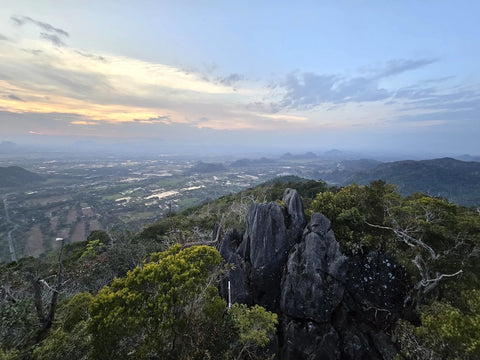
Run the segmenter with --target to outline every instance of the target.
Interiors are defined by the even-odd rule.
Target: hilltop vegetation
[[[366,185],[375,180],[380,179],[392,184],[396,184],[399,192],[405,196],[418,192],[428,194],[431,196],[446,198],[453,202],[468,206],[480,206],[480,189],[478,185],[480,182],[480,162],[469,162],[457,160],[450,158],[417,161],[401,161],[381,164],[374,168],[369,170],[358,172],[343,180],[344,185],[355,183],[362,185]]]
[[[24,258],[17,262],[1,264],[0,340],[0,359],[99,359],[130,358],[135,359],[172,358],[179,359],[228,358],[247,359],[268,357],[268,345],[274,338],[277,316],[254,304],[232,306],[228,311],[226,301],[220,297],[216,284],[231,270],[228,264],[223,264],[215,248],[226,233],[233,229],[242,232],[246,227],[246,214],[252,203],[274,201],[282,208],[282,195],[286,187],[296,188],[303,197],[307,216],[319,211],[327,216],[343,253],[352,258],[373,251],[387,255],[408,272],[408,290],[406,298],[395,300],[404,305],[394,310],[399,315],[392,324],[382,330],[394,341],[397,358],[414,359],[459,358],[480,359],[480,306],[480,216],[472,209],[420,194],[404,197],[391,185],[378,181],[366,186],[355,185],[328,189],[325,183],[294,178],[284,178],[177,213],[173,213],[137,234],[93,232],[87,241],[64,246],[60,264],[58,249],[41,258]],[[58,293],[58,306],[52,299]],[[372,295],[377,291],[373,285]]]
[[[44,179],[39,175],[24,169],[18,166],[9,166],[7,167],[0,167],[0,187],[9,187],[20,186],[31,183],[36,182],[42,181]]]

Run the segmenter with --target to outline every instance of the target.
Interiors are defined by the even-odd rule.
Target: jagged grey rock
[[[294,228],[294,232],[293,237],[299,240],[302,233],[307,222],[304,210],[303,201],[297,191],[293,189],[287,188],[284,193],[283,200],[286,205],[287,209],[289,215],[293,221]]]
[[[221,292],[225,299],[229,299],[228,290],[228,280],[231,284],[230,296],[232,303],[247,303],[248,299],[249,293],[246,287],[247,280],[245,270],[244,272],[245,265],[245,261],[236,251],[242,239],[242,235],[235,229],[232,229],[223,239],[220,245],[219,251],[223,259],[230,265],[231,269],[228,277],[225,281],[221,283]]]
[[[304,232],[302,241],[294,247],[287,261],[286,272],[282,282],[281,309],[285,315],[296,318],[309,319],[319,323],[329,322],[332,313],[341,301],[343,296],[346,270],[346,257],[341,254],[338,243],[335,239],[333,232],[330,228],[330,222],[323,214],[314,213]]]
[[[236,232],[229,233],[222,241],[220,251],[226,261],[235,265],[234,270],[230,272],[234,300],[251,305],[258,304],[279,315],[280,329],[275,347],[276,356],[281,360],[352,359],[369,359],[390,360],[397,352],[385,330],[394,324],[409,287],[406,271],[383,252],[375,251],[348,257],[343,254],[331,228],[331,223],[323,214],[313,213],[307,225],[302,200],[296,190],[286,189],[283,198],[284,205],[274,202],[266,204],[252,204],[247,215],[247,228],[243,236]],[[222,285],[222,293],[226,296],[225,287]]]
[[[283,199],[285,207],[273,201],[267,204],[252,204],[247,214],[247,228],[238,252],[247,263],[244,268],[250,281],[250,289],[251,301],[274,311],[278,310],[278,303],[280,299],[280,286],[284,265],[291,249],[301,236],[301,232],[306,222],[301,198],[296,190],[286,189]]]

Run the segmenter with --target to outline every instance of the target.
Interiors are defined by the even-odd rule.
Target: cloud
[[[54,45],[60,47],[66,46],[65,42],[62,39],[66,37],[69,37],[69,33],[63,29],[57,28],[47,23],[36,20],[30,17],[24,16],[17,16],[13,15],[15,16],[11,16],[11,20],[18,26],[22,26],[26,24],[32,24],[36,26],[41,29],[40,37],[50,42]]]
[[[241,75],[236,73],[234,73],[224,77],[218,77],[216,80],[220,83],[224,85],[231,86],[243,80],[245,78]]]
[[[387,62],[383,69],[376,70],[377,73],[376,78],[383,78],[398,75],[405,72],[415,70],[429,65],[434,63],[438,61],[438,59],[421,59],[415,60],[401,59],[396,60],[391,60]]]
[[[3,97],[16,101],[21,101],[23,102],[24,100],[17,96],[12,94],[10,94]]]
[[[76,53],[82,56],[87,58],[94,59],[101,61],[106,61],[104,57],[99,55],[87,53],[83,52],[84,51],[75,50]]]
[[[394,96],[395,99],[413,99],[411,100],[420,99],[425,99],[434,96],[436,89],[432,87],[427,88],[419,86],[410,86],[408,87],[404,87],[399,89],[395,91]]]
[[[35,25],[39,27],[45,31],[50,33],[54,33],[61,36],[69,37],[69,33],[63,29],[57,28],[47,23],[42,22],[26,16],[17,16],[13,15],[15,16],[11,16],[11,18],[18,26],[22,26],[27,23],[30,23]]]
[[[1,34],[0,35],[0,41],[8,41],[11,40],[7,37]]]
[[[271,89],[283,88],[284,92],[283,97],[279,102],[269,104],[273,113],[285,109],[308,110],[321,105],[339,105],[354,102],[360,103],[365,102],[372,102],[386,100],[394,96],[399,94],[381,87],[379,82],[384,79],[427,66],[437,61],[437,59],[425,59],[411,60],[401,59],[388,61],[384,66],[378,67],[374,70],[370,69],[368,76],[360,76],[346,77],[334,74],[317,74],[309,72],[299,73],[298,71],[288,74],[284,80],[273,84]]]
[[[367,102],[383,100],[389,98],[392,94],[388,91],[379,87],[377,79],[363,77],[345,78],[335,75],[317,75],[313,73],[307,73],[299,74],[293,73],[288,75],[283,84],[281,84],[285,90],[285,94],[282,100],[278,104],[273,104],[272,108],[278,111],[285,108],[290,109],[308,110],[323,104],[340,104],[350,102]]]
[[[0,101],[0,133],[17,129],[59,134],[123,137],[167,138],[171,137],[198,140],[200,134],[211,134],[211,143],[215,142],[219,134],[273,134],[314,133],[321,129],[351,129],[355,126],[363,129],[385,126],[408,127],[416,115],[425,117],[422,124],[426,126],[438,126],[446,121],[445,117],[422,115],[427,113],[456,111],[459,117],[462,110],[464,117],[468,115],[468,107],[476,109],[474,92],[463,92],[458,89],[448,89],[447,79],[399,88],[386,87],[392,77],[423,68],[437,61],[433,59],[393,60],[352,75],[320,73],[298,71],[289,73],[269,86],[257,80],[253,81],[235,71],[225,76],[198,70],[186,70],[181,68],[122,56],[66,47],[59,49],[67,36],[61,30],[29,18],[18,17],[13,20],[20,25],[27,23],[35,25],[35,30],[40,28],[42,39],[25,31],[16,42],[0,41],[0,89],[4,89]],[[12,119],[13,113],[25,123],[21,126],[5,120]],[[456,102],[455,111],[447,102]],[[397,119],[396,123],[387,123],[387,119]],[[14,93],[18,100],[7,95]],[[234,89],[240,82],[242,88]]]
[[[454,79],[457,76],[445,76],[443,77],[437,78],[425,80],[423,83],[428,84],[432,83],[436,84],[444,82],[450,80]]]
[[[58,89],[59,93],[77,98],[83,98],[90,93],[92,97],[103,92],[113,91],[113,88],[107,76],[87,69],[75,68],[70,69],[61,67],[51,66],[54,64],[37,64],[32,68],[26,67],[25,70],[38,71],[38,74],[33,74],[29,77],[36,80],[39,87],[54,89]]]
[[[290,115],[272,114],[258,114],[259,117],[271,119],[281,121],[301,122],[305,122],[308,121],[308,118],[303,116]]]
[[[145,119],[136,119],[135,118],[134,123],[143,124],[151,124],[149,125],[158,124],[172,124],[172,121],[170,117],[168,116],[159,116],[155,118]]]
[[[410,126],[443,126],[444,134],[452,134],[463,131],[462,136],[471,137],[471,133],[477,133],[480,129],[478,123],[478,115],[480,112],[480,88],[479,84],[456,86],[438,86],[445,81],[436,82],[428,81],[425,82],[426,88],[419,85],[402,88],[396,91],[394,98],[401,105],[394,116],[390,118],[387,122],[392,125],[403,124]],[[433,88],[432,85],[438,85]]]
[[[460,111],[474,109],[480,112],[480,85],[454,87],[440,86],[433,87],[431,81],[425,83],[428,87],[419,85],[401,88],[395,92],[393,99],[398,101],[402,101],[406,109],[411,110],[413,109],[429,111]]]
[[[242,108],[248,97],[257,97],[250,89],[235,91],[229,86],[204,80],[201,74],[192,71],[188,73],[176,67],[118,56],[98,53],[89,53],[68,47],[59,51],[48,43],[30,39],[13,44],[0,45],[0,51],[4,54],[0,59],[0,87],[11,93],[19,94],[26,102],[21,104],[5,99],[0,99],[0,109],[12,112],[65,113],[77,114],[87,120],[99,120],[113,123],[143,121],[143,124],[169,121],[178,123],[185,122],[193,123],[202,116],[209,119],[200,126],[217,125],[222,117],[228,118],[230,112],[249,112]],[[238,104],[231,106],[230,97],[235,97]],[[231,76],[232,81],[239,77]]]
[[[45,39],[49,41],[53,44],[57,46],[62,47],[66,46],[66,45],[58,36],[54,34],[50,34],[42,32],[43,33],[40,33],[41,38]]]
[[[43,53],[43,51],[38,49],[22,49],[22,51],[23,51],[30,54],[35,55],[39,55]]]
[[[99,125],[99,123],[94,121],[77,120],[75,121],[71,121],[70,124],[75,125],[95,125],[93,126]]]

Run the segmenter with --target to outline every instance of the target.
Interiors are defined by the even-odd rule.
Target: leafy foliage
[[[208,320],[215,319],[219,327],[225,303],[218,294],[211,282],[212,269],[220,265],[221,259],[219,254],[212,248],[204,246],[188,248],[182,251],[178,244],[165,252],[152,255],[152,261],[129,272],[125,278],[116,279],[111,285],[102,289],[91,304],[90,311],[92,317],[89,328],[93,336],[94,353],[105,358],[149,358],[153,356],[165,358],[185,358],[194,350],[199,356],[208,350],[208,341],[213,341],[212,336],[216,334],[217,326],[212,326],[213,332],[205,332],[200,325]]]
[[[385,209],[389,204],[401,201],[401,196],[395,192],[395,187],[382,181],[372,182],[371,187],[363,186],[359,186],[355,184],[338,189],[333,189],[329,191],[317,194],[307,211],[311,212],[320,212],[330,219],[337,239],[340,243],[344,251],[355,253],[359,251],[363,248],[374,249],[384,248],[386,245],[384,238],[386,231],[370,227],[367,223],[383,224],[385,219]]]
[[[259,351],[265,348],[270,342],[275,333],[278,322],[276,314],[266,311],[263,307],[256,305],[250,308],[243,304],[233,304],[230,310],[239,335],[233,349],[238,353],[237,358],[242,358],[255,359],[262,355],[266,355],[264,350],[263,352]]]
[[[430,346],[435,347],[437,351],[441,352],[443,357],[463,359],[470,357],[476,358],[480,358],[480,290],[471,290],[463,293],[462,297],[466,304],[466,310],[462,310],[450,304],[442,302],[436,302],[425,308],[422,314],[422,326],[417,329],[418,334],[423,337]]]
[[[45,278],[51,275],[45,262],[41,259],[27,258],[23,258],[16,262],[0,265],[0,292],[1,296],[0,305],[0,348],[4,349],[7,353],[11,353],[15,350],[24,350],[29,348],[36,341],[37,333],[41,325],[36,309],[32,288],[32,280],[41,277]]]
[[[18,351],[5,351],[1,349],[0,350],[0,360],[15,360],[19,359],[19,355]]]
[[[226,302],[219,297],[215,284],[219,275],[220,255],[215,249],[205,246],[197,246],[183,249],[178,244],[165,252],[152,254],[151,261],[129,272],[126,277],[114,280],[110,286],[105,287],[95,296],[80,292],[60,308],[56,327],[44,342],[33,353],[35,359],[61,359],[67,356],[72,359],[149,359],[153,358],[180,359],[205,359],[246,358],[247,354],[262,354],[258,351],[268,343],[267,335],[274,333],[276,317],[259,306],[249,309],[245,306],[233,306],[242,310],[226,313]]]

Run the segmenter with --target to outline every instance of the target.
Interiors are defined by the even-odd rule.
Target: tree
[[[0,266],[0,295],[4,295],[0,301],[0,347],[7,350],[14,349],[25,351],[31,346],[46,336],[54,321],[59,297],[63,284],[63,276],[62,255],[58,252],[58,271],[53,271],[51,264],[42,259],[28,258]],[[52,283],[52,278],[57,278]]]
[[[380,180],[372,183],[370,186],[360,186],[353,184],[339,189],[335,189],[317,194],[310,207],[309,213],[320,212],[330,219],[336,238],[340,243],[344,252],[351,253],[357,253],[363,251],[364,248],[371,249],[385,249],[387,244],[385,235],[386,231],[381,229],[375,229],[368,226],[367,223],[383,224],[385,216],[385,209],[389,204],[401,202],[401,196],[395,192],[395,187]]]
[[[463,310],[447,303],[441,302],[435,302],[424,310],[421,317],[422,325],[417,329],[417,333],[425,338],[429,345],[434,346],[443,353],[444,357],[461,359],[472,358],[480,359],[480,290],[470,290],[462,293],[462,298],[465,302],[467,307]]]
[[[277,320],[275,315],[258,306],[251,308],[236,304],[227,312],[225,300],[219,297],[216,285],[222,272],[220,255],[214,248],[206,246],[193,246],[182,250],[179,244],[165,252],[152,254],[151,261],[131,271],[124,277],[115,280],[94,296],[86,292],[79,293],[60,305],[54,326],[47,337],[34,349],[33,358],[39,360],[68,358],[72,360],[98,359],[252,359],[265,354],[265,347],[274,333]]]
[[[322,212],[330,218],[335,235],[346,252],[356,253],[374,249],[384,251],[394,256],[397,262],[405,266],[411,275],[414,282],[413,291],[405,300],[405,304],[412,304],[416,313],[420,312],[421,306],[443,298],[455,303],[458,292],[480,287],[480,217],[475,210],[458,206],[440,198],[434,198],[419,193],[403,198],[395,191],[395,187],[382,181],[376,181],[367,186],[352,185],[318,194],[312,203],[310,211]]]
[[[20,359],[20,357],[18,353],[18,351],[3,351],[1,348],[0,351],[0,360],[15,360]]]
[[[79,293],[59,307],[57,319],[57,325],[49,335],[40,345],[36,347],[33,353],[34,360],[60,360],[64,359],[75,360],[81,360],[86,359],[89,353],[91,342],[91,336],[87,330],[87,324],[90,318],[88,309],[93,299],[93,295],[85,293]]]
[[[258,359],[262,355],[267,355],[266,347],[270,342],[275,333],[278,322],[277,315],[266,310],[262,307],[257,305],[249,308],[244,304],[233,304],[230,311],[234,321],[234,325],[238,333],[237,339],[232,346],[232,354],[234,359]]]
[[[126,277],[114,280],[111,285],[102,289],[93,301],[90,307],[91,318],[88,328],[93,337],[92,341],[94,356],[106,359],[149,359],[153,358],[174,359],[187,359],[214,357],[217,350],[215,342],[222,338],[223,320],[225,301],[219,297],[215,284],[216,272],[221,262],[220,254],[213,248],[205,246],[195,246],[182,250],[178,244],[163,252],[152,255],[152,261],[129,272]]]
[[[416,328],[403,320],[397,328],[396,333],[402,355],[408,359],[480,359],[480,289],[464,291],[459,298],[463,304],[458,307],[446,302],[436,301],[422,309],[421,320],[421,325]]]
[[[462,246],[458,246],[465,241],[457,226],[457,206],[442,199],[434,198],[419,194],[415,194],[393,205],[389,204],[385,207],[385,214],[384,223],[380,225],[365,221],[372,228],[390,231],[392,243],[401,243],[397,248],[397,254],[401,254],[401,261],[408,266],[405,260],[409,259],[416,269],[416,282],[414,286],[416,299],[415,304],[418,311],[424,301],[425,296],[436,288],[444,279],[461,275],[463,271],[460,263],[455,269],[451,270],[451,258]],[[403,250],[401,245],[405,246]]]

